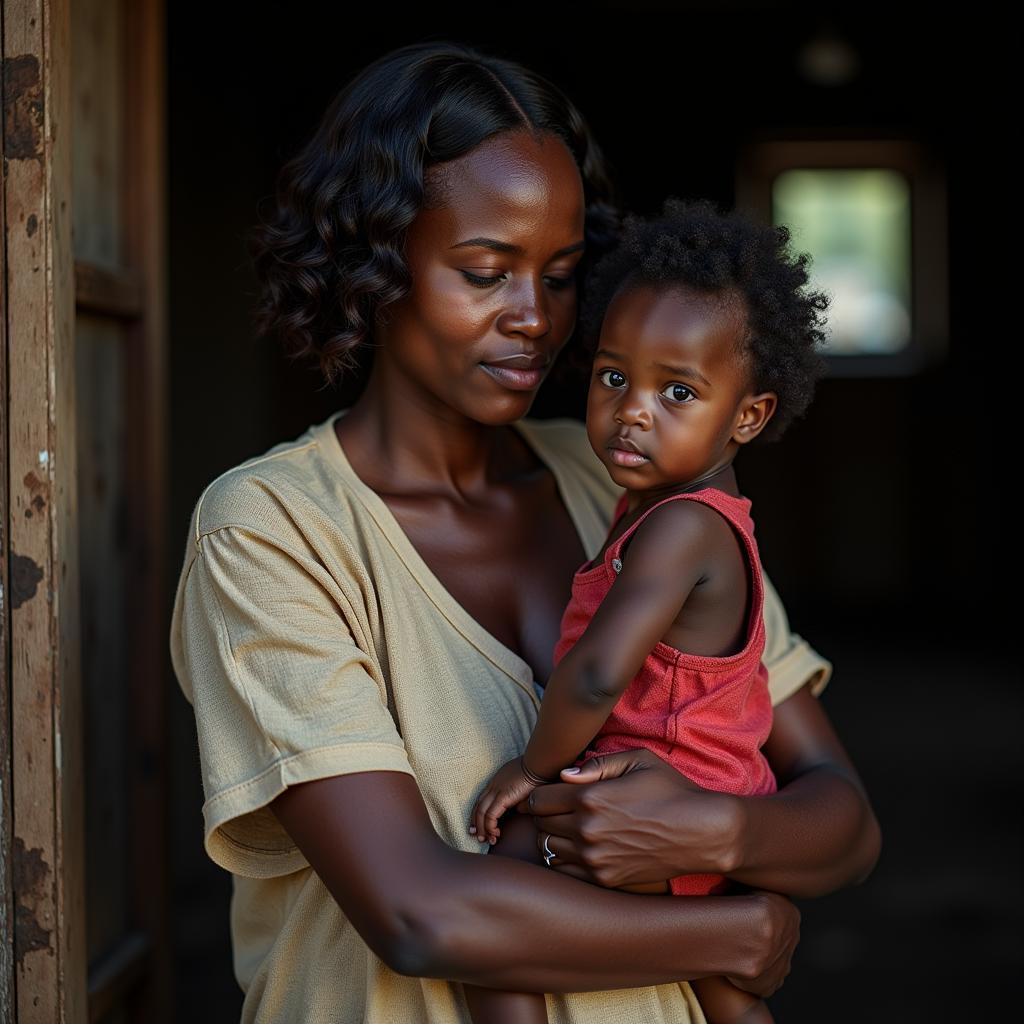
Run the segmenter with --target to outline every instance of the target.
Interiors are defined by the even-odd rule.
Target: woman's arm
[[[366,942],[393,969],[404,974],[447,978],[484,986],[529,991],[583,991],[648,985],[722,974],[755,994],[769,995],[784,980],[798,936],[798,913],[786,899],[765,893],[719,898],[643,897],[596,889],[542,868],[507,858],[461,853],[444,844],[435,832],[414,779],[400,772],[365,772],[310,782],[287,789],[270,807]]]
[[[881,831],[861,781],[821,704],[805,687],[776,708],[773,728],[764,750],[779,782],[779,791],[769,798],[741,800],[730,853],[733,862],[730,877],[747,884],[800,897],[816,897],[864,880],[875,866],[881,849]]]
[[[572,775],[562,774],[570,782],[539,788],[529,801],[540,834],[551,833],[550,847],[558,854],[557,870],[606,886],[644,883],[688,873],[720,873],[747,884],[798,897],[817,896],[860,881],[871,872],[880,851],[880,830],[861,783],[823,708],[806,686],[776,708],[774,724],[765,751],[779,782],[779,792],[768,797],[742,798],[702,790],[647,750],[596,758]]]

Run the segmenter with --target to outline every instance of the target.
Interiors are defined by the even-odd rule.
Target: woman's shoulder
[[[198,543],[202,537],[226,528],[237,528],[259,532],[294,534],[327,517],[334,526],[340,525],[355,512],[347,494],[346,481],[333,464],[328,443],[333,433],[333,417],[324,423],[311,426],[296,438],[275,445],[263,453],[245,460],[217,476],[204,489],[195,505],[191,525],[192,538]]]

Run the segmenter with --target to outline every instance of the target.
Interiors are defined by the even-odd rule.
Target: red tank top
[[[703,788],[747,796],[775,792],[775,779],[760,749],[771,730],[772,714],[765,667],[760,663],[765,641],[763,614],[764,587],[748,499],[734,497],[712,487],[697,491],[674,495],[650,508],[605,551],[599,564],[581,567],[574,576],[571,599],[563,615],[560,637],[553,656],[556,666],[579,639],[622,568],[622,548],[653,511],[672,500],[697,501],[717,511],[729,522],[742,542],[748,560],[752,590],[746,641],[739,653],[720,658],[688,654],[659,641],[631,681],[592,744],[587,756],[640,748],[650,749]],[[672,892],[697,895],[718,889],[722,880],[717,876],[694,875],[672,880]],[[616,510],[616,522],[624,511],[625,496]]]

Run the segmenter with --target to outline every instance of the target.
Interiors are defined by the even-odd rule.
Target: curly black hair
[[[809,255],[790,252],[790,231],[784,226],[764,227],[735,212],[723,215],[708,201],[689,203],[669,198],[658,218],[626,217],[618,246],[596,265],[588,283],[582,314],[584,332],[592,346],[596,342],[602,321],[615,293],[634,284],[665,286],[682,285],[709,293],[728,292],[740,295],[745,304],[747,330],[742,345],[750,368],[752,386],[758,391],[774,391],[778,399],[776,410],[759,439],[777,440],[793,420],[806,412],[825,366],[819,350],[824,340],[825,313],[830,301],[824,293],[807,290]]]
[[[411,284],[403,250],[407,231],[425,202],[424,174],[431,166],[453,160],[501,132],[525,130],[555,134],[568,146],[581,172],[584,187],[589,262],[609,248],[618,232],[619,220],[604,159],[578,110],[556,87],[534,72],[508,61],[485,56],[465,46],[448,42],[415,44],[394,51],[364,69],[332,102],[310,142],[280,171],[274,212],[255,228],[249,242],[261,291],[255,321],[259,333],[277,333],[291,357],[314,359],[329,384],[358,364],[358,351],[370,340],[378,312],[406,295]]]

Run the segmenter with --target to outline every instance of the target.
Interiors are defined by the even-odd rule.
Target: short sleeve
[[[383,679],[373,657],[357,645],[348,622],[352,617],[344,592],[314,557],[290,550],[270,538],[248,529],[228,527],[204,535],[179,592],[172,637],[176,671],[194,706],[204,789],[205,846],[212,860],[236,874],[259,878],[279,876],[308,866],[269,808],[268,804],[291,784],[363,771],[397,771],[413,774],[400,736],[387,706]]]
[[[786,612],[778,594],[765,573],[763,579],[765,595],[763,612],[766,634],[766,643],[763,660],[769,674],[769,688],[773,705],[777,706],[809,683],[812,692],[816,697],[823,691],[831,675],[832,665],[798,635],[791,632]]]

